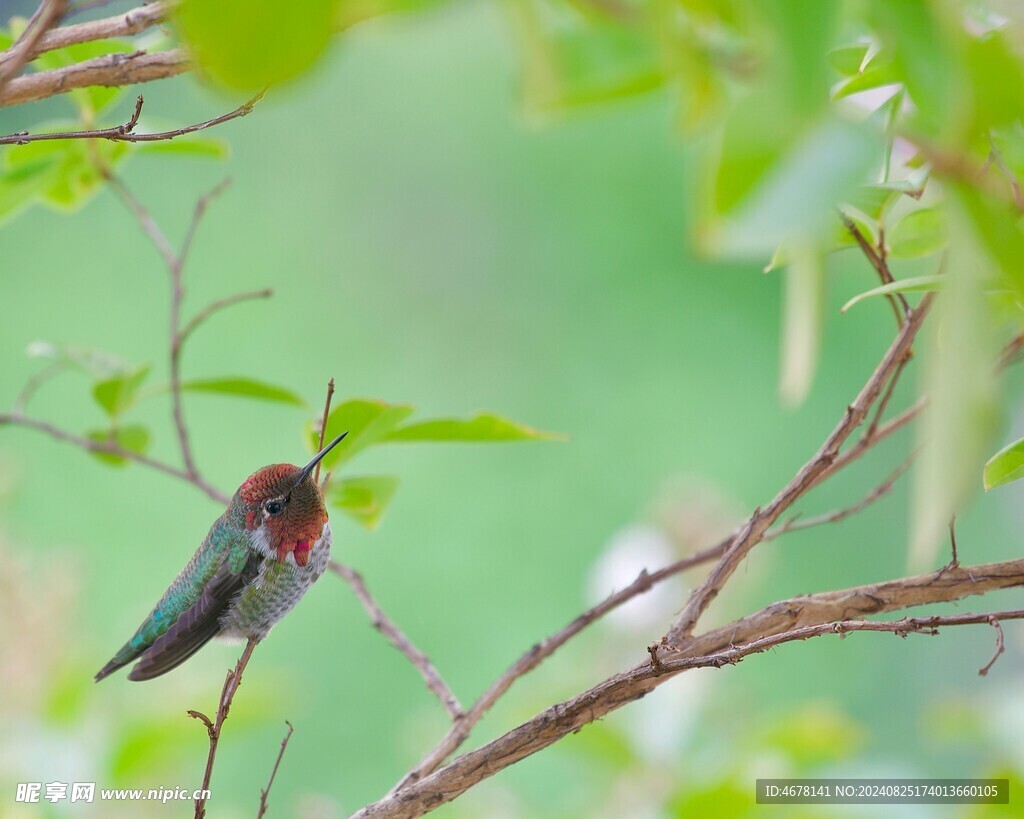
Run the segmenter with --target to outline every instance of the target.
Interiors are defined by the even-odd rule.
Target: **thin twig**
[[[199,312],[185,324],[179,333],[179,344],[183,345],[186,339],[203,323],[215,313],[225,308],[244,301],[271,297],[274,291],[270,288],[265,288],[261,290],[238,293],[213,302]]]
[[[177,255],[166,236],[147,209],[130,191],[120,179],[107,168],[101,168],[102,173],[110,186],[135,217],[143,231],[157,250],[165,266],[169,269],[173,269],[177,263]]]
[[[189,715],[205,722],[209,737],[209,751],[203,779],[200,790],[208,792],[221,730],[227,717],[235,694],[241,682],[242,675],[259,640],[250,637],[234,669],[227,673],[219,702],[215,720],[211,724],[211,720],[199,711],[188,711]],[[204,819],[206,798],[201,796],[195,800],[194,819]]]
[[[763,539],[763,535],[792,504],[814,486],[819,475],[834,465],[841,446],[863,421],[912,344],[934,300],[934,294],[928,293],[904,324],[887,352],[858,395],[818,451],[764,509],[756,509],[739,535],[699,587],[694,590],[682,612],[676,619],[667,636],[671,643],[680,644],[690,633],[698,620],[751,549]]]
[[[0,137],[0,145],[9,144],[23,145],[33,142],[44,141],[86,139],[90,140],[103,139],[114,142],[142,143],[168,141],[181,136],[198,132],[248,115],[267,93],[265,89],[230,112],[202,122],[166,131],[143,134],[137,134],[132,131],[138,123],[144,101],[143,95],[138,96],[133,116],[124,124],[104,129],[99,129],[33,134],[26,131]]]
[[[43,0],[30,20],[26,28],[18,39],[4,54],[5,59],[0,64],[0,99],[3,98],[4,90],[30,60],[40,41],[47,32],[58,23],[66,9],[66,0]]]
[[[863,235],[852,219],[840,211],[840,217],[844,226],[852,236],[862,252],[877,272],[883,285],[890,284],[895,281],[886,261],[884,250],[880,251],[873,247]],[[911,308],[905,297],[901,292],[896,294],[887,294],[886,298],[891,304],[898,327],[910,314]],[[900,310],[902,305],[902,315]]]
[[[0,425],[9,424],[34,429],[44,433],[55,439],[70,443],[81,449],[91,452],[108,454],[136,462],[168,475],[190,483],[212,499],[222,504],[227,504],[230,498],[215,487],[206,482],[201,476],[192,476],[183,470],[134,451],[123,448],[111,441],[98,441],[75,435],[46,422],[29,417],[12,413],[0,413]]]
[[[328,567],[349,585],[369,616],[373,627],[379,631],[419,672],[427,687],[440,701],[454,721],[459,722],[464,715],[462,707],[456,696],[442,678],[425,653],[416,647],[394,623],[389,619],[369,592],[362,576],[358,571],[332,560]]]
[[[989,161],[997,166],[1006,178],[1009,184],[1016,205],[1019,210],[1024,210],[1024,196],[1022,193],[1021,187],[1015,175],[1007,165],[1004,160],[1001,152],[995,143],[991,133],[989,133],[989,142],[990,146]]]
[[[915,451],[905,460],[881,483],[870,491],[866,496],[856,503],[824,514],[803,519],[792,518],[781,526],[767,532],[763,538],[767,541],[788,533],[827,524],[840,522],[860,512],[879,499],[890,492],[896,482],[910,468],[918,452]]]
[[[325,402],[319,434],[319,438],[317,450],[319,452],[323,450],[325,438],[326,428],[332,400],[335,389],[335,382],[332,376],[328,382]],[[319,484],[319,479],[321,464],[322,463],[318,462],[315,469],[314,480],[314,484]],[[323,491],[323,486],[320,490]]]
[[[956,519],[956,515],[951,516],[948,526],[949,531],[951,551],[952,555],[950,564],[948,564],[951,568],[955,568],[959,566],[959,560],[958,556],[956,534],[955,529]]]
[[[1005,642],[1003,630],[999,621],[1000,615],[1005,619],[1005,613],[1001,614],[990,614],[987,619],[989,623],[996,631],[996,644],[995,653],[987,664],[978,671],[979,676],[987,676],[989,672],[997,660],[1005,651]]]
[[[294,729],[291,723],[286,720],[286,724],[288,728],[287,732],[281,743],[280,748],[275,760],[266,788],[261,790],[261,795],[259,808],[256,819],[262,819],[266,812],[268,806],[267,799],[282,759],[289,741],[293,733]]]
[[[91,86],[119,87],[171,77],[189,70],[191,64],[187,54],[181,47],[151,54],[141,50],[127,54],[121,53],[106,55],[56,69],[31,73],[10,80],[0,95],[0,108],[37,101],[76,89]]]

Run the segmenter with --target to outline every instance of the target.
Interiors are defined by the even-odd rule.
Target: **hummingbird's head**
[[[237,491],[236,499],[244,508],[246,529],[254,536],[254,541],[268,554],[274,554],[283,563],[291,552],[299,567],[307,564],[311,547],[320,539],[328,517],[322,494],[313,476],[314,468],[326,454],[345,437],[346,432],[326,446],[304,468],[288,464],[276,464],[263,467],[248,478]]]

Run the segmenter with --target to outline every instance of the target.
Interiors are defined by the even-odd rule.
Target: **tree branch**
[[[187,71],[192,65],[184,49],[175,48],[151,54],[141,50],[126,54],[119,53],[102,56],[56,69],[33,73],[10,80],[0,94],[0,108],[36,101],[67,92],[74,89],[91,86],[119,87],[171,77]]]
[[[143,96],[138,96],[133,114],[126,123],[108,128],[76,131],[32,134],[28,132],[20,132],[0,137],[0,145],[10,144],[23,145],[33,142],[44,141],[82,139],[104,139],[115,142],[141,143],[165,141],[204,130],[244,116],[248,115],[264,96],[266,88],[232,111],[202,122],[166,131],[135,135],[133,131],[139,120],[144,102]]]
[[[425,778],[391,794],[353,814],[353,819],[420,816],[452,800],[477,783],[613,711],[640,698],[676,674],[691,668],[726,665],[777,644],[824,634],[858,630],[881,630],[907,633],[952,625],[987,622],[992,615],[1000,619],[1024,618],[1024,611],[907,620],[888,624],[868,624],[851,618],[929,603],[947,601],[1002,588],[1024,585],[1024,560],[958,569],[782,601],[732,624],[689,641],[685,649],[662,648],[659,662],[644,661],[579,695],[551,707],[492,742],[459,758]]]
[[[266,812],[268,805],[267,799],[275,778],[282,759],[289,741],[293,733],[294,728],[290,722],[286,721],[288,728],[287,732],[281,743],[280,749],[275,760],[266,789],[261,789],[261,795],[259,809],[256,819],[262,819]]]
[[[66,0],[43,0],[30,20],[28,25],[16,42],[4,54],[5,59],[0,62],[0,100],[3,99],[5,89],[31,59],[38,45],[47,32],[58,23],[66,9]]]
[[[889,379],[900,365],[930,309],[934,296],[929,292],[911,314],[887,352],[852,404],[848,406],[843,417],[815,455],[764,509],[756,509],[743,530],[702,583],[691,595],[682,612],[673,624],[667,636],[670,643],[678,643],[690,634],[697,621],[751,549],[762,540],[765,533],[781,514],[814,485],[819,475],[834,465],[841,446],[863,421]]]
[[[348,584],[370,618],[372,626],[380,632],[419,672],[427,687],[440,701],[456,724],[461,721],[465,715],[458,699],[441,677],[427,655],[415,646],[406,636],[384,613],[379,605],[370,594],[360,573],[349,567],[332,560],[328,565],[330,569]]]

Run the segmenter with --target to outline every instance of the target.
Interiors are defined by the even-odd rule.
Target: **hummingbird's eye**
[[[282,502],[277,500],[272,500],[265,503],[264,508],[267,513],[272,516],[279,514],[283,511],[284,506]]]

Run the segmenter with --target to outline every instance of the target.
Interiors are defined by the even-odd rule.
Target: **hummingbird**
[[[288,464],[273,464],[258,470],[242,483],[193,556],[131,638],[95,676],[96,682],[137,659],[128,680],[147,681],[178,667],[215,636],[260,640],[285,616],[326,569],[332,538],[322,492],[311,473],[324,456],[345,437],[346,432],[334,439],[301,468]]]

